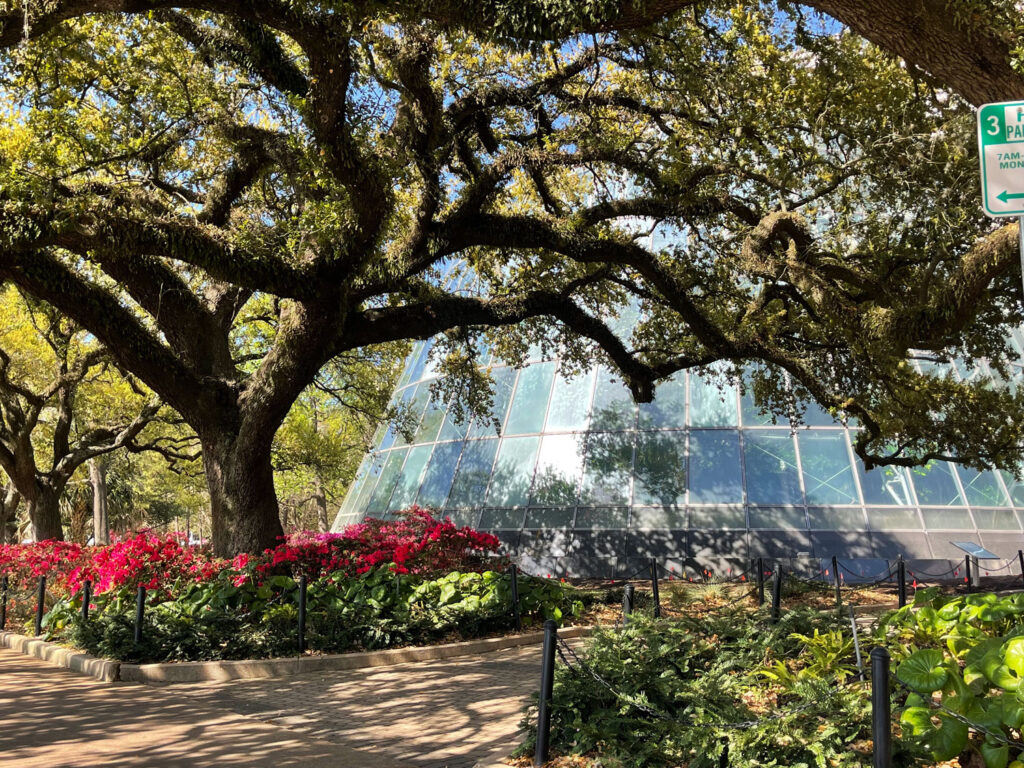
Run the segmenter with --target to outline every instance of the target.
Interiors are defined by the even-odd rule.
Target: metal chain
[[[937,702],[933,699],[930,693],[925,693],[914,689],[896,676],[892,676],[896,683],[908,692],[920,696],[930,708],[940,710],[949,716],[988,738],[989,737],[995,741],[1018,750],[1024,749],[1024,742],[1008,739],[1003,733],[991,731],[985,726],[974,722],[957,712],[944,705],[941,701]]]
[[[885,576],[876,578],[868,582],[858,582],[855,588],[863,588],[889,582],[895,574],[897,569],[895,569],[890,566]],[[863,576],[851,570],[840,562],[837,562],[839,568],[858,578],[862,578]],[[852,589],[855,585],[850,585]]]
[[[918,569],[911,571],[908,567],[907,572],[914,576],[920,574],[926,577],[937,579],[955,573],[959,570],[959,564],[950,568],[948,571],[936,574],[931,573]]]

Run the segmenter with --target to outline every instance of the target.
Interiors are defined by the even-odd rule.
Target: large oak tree
[[[473,403],[485,388],[472,364],[480,338],[514,360],[531,340],[558,344],[569,367],[599,358],[616,367],[638,401],[651,399],[657,381],[681,369],[719,365],[749,371],[759,399],[772,409],[797,409],[808,399],[864,425],[856,448],[869,464],[916,463],[939,457],[1012,468],[1021,448],[1021,400],[1008,389],[914,372],[907,355],[989,357],[1002,375],[1006,325],[1021,308],[1015,225],[994,226],[978,214],[970,103],[1024,96],[1019,12],[1009,0],[821,0],[784,4],[677,1],[570,3],[510,0],[373,3],[260,0],[35,0],[0,15],[5,118],[0,144],[0,277],[49,302],[87,328],[198,432],[210,490],[217,552],[268,546],[281,531],[272,477],[271,440],[296,399],[330,359],[370,345],[443,333],[447,387],[468,386]],[[608,318],[628,306],[639,306],[642,319],[630,339],[613,334]],[[243,308],[271,296],[274,322],[254,333]],[[440,279],[455,258],[472,268],[476,283]],[[660,237],[640,237],[656,224]]]

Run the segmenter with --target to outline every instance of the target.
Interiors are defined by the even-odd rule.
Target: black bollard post
[[[652,597],[654,602],[653,611],[654,618],[661,618],[661,613],[658,576],[658,566],[656,558],[651,558],[650,571],[651,569]]]
[[[42,621],[44,609],[46,586],[46,576],[42,574],[39,578],[34,634],[38,636],[42,634]]]
[[[634,596],[634,586],[631,584],[627,584],[624,588],[623,602],[622,606],[623,620],[623,627],[628,626],[630,616],[633,610]]]
[[[549,758],[550,727],[554,671],[557,634],[557,624],[552,620],[547,620],[544,624],[544,636],[542,656],[542,664],[538,711],[538,721],[536,745],[534,760],[534,768],[540,768]]]
[[[2,603],[0,603],[0,632],[6,629],[6,618],[8,598],[8,591],[9,585],[8,576],[4,575],[0,581],[0,599],[2,599]]]
[[[967,586],[967,591],[972,593],[972,582],[971,563],[970,554],[965,557],[965,582]]]
[[[872,681],[872,727],[873,749],[873,768],[891,768],[891,706],[889,688],[889,671],[890,657],[888,651],[882,647],[876,647],[871,651]]]
[[[300,654],[305,652],[306,648],[306,619],[307,597],[307,580],[304,574],[299,577],[299,595],[298,618],[298,651]]]
[[[510,566],[511,595],[512,609],[516,630],[520,632],[522,628],[521,611],[518,587],[518,567],[513,562]]]
[[[763,606],[765,599],[764,593],[765,589],[764,568],[763,559],[762,557],[757,557],[757,577],[758,599],[758,605]]]
[[[1021,568],[1021,573],[1022,581],[1024,581],[1024,551],[1018,549],[1018,558]]]
[[[134,634],[134,642],[136,646],[141,645],[142,639],[142,632],[145,608],[146,592],[146,587],[139,586],[137,592],[137,600],[135,621]]]
[[[89,606],[91,599],[92,584],[91,580],[87,579],[83,583],[83,593],[81,613],[81,618],[83,623],[88,621],[89,613]]]
[[[907,601],[906,586],[906,575],[905,562],[901,554],[899,558],[897,566],[898,588],[898,607],[904,607]]]
[[[771,616],[771,623],[777,623],[780,614],[781,598],[782,576],[781,564],[776,563],[773,575],[772,597]]]
[[[842,604],[841,601],[841,587],[839,575],[839,569],[837,556],[832,556],[832,565],[834,581],[834,585],[837,609],[841,611]]]

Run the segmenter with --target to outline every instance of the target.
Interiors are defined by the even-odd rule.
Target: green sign
[[[983,206],[986,214],[993,217],[1024,216],[1024,101],[985,104],[978,110],[978,127]]]

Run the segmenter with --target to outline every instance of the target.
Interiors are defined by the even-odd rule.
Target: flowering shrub
[[[441,521],[434,518],[428,510],[415,505],[397,514],[397,519],[387,521],[371,518],[349,526],[341,534],[304,532],[292,535],[278,547],[268,550],[260,558],[246,558],[245,563],[234,563],[239,570],[251,565],[256,574],[261,575],[277,570],[283,565],[295,573],[315,578],[340,572],[347,576],[361,575],[380,565],[390,564],[395,573],[426,576],[458,571],[482,571],[493,565],[500,546],[498,537],[466,527],[458,528],[448,519]]]
[[[32,589],[40,575],[46,575],[50,586],[62,591],[66,590],[69,575],[88,560],[92,551],[76,543],[49,540],[27,545],[0,545],[0,572],[7,576],[11,590],[18,591]]]

